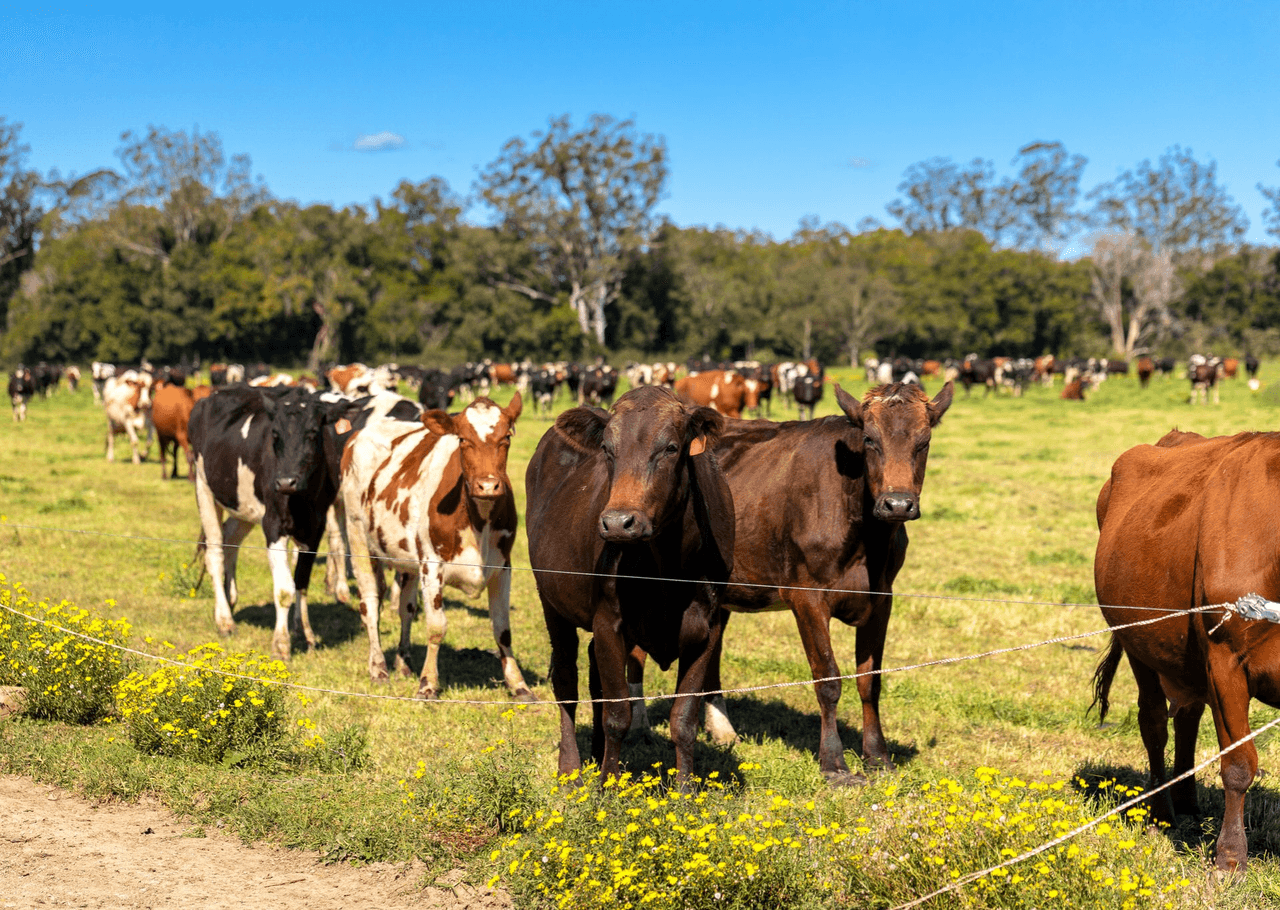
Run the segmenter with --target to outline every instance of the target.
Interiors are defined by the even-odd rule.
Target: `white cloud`
[[[378,133],[358,136],[353,145],[354,150],[364,152],[384,151],[402,147],[405,143],[404,136],[388,131],[383,131]]]
[[[865,168],[869,167],[873,164],[870,159],[854,156],[856,157],[850,157],[847,162],[848,166],[855,168]]]

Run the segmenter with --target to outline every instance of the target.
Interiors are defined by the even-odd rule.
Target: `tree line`
[[[274,197],[244,155],[227,155],[217,134],[156,128],[122,135],[117,166],[67,178],[30,169],[19,125],[0,120],[0,355],[4,362],[255,360],[286,364],[389,360],[442,365],[465,359],[616,357],[640,359],[817,357],[830,364],[873,353],[923,356],[1165,353],[1280,353],[1280,250],[1241,243],[1248,221],[1216,176],[1216,166],[1177,146],[1086,192],[1080,185],[1086,160],[1056,142],[1034,142],[1018,151],[1007,174],[981,158],[963,166],[939,157],[908,167],[883,223],[867,220],[855,228],[808,219],[787,239],[720,227],[680,227],[654,214],[668,180],[666,141],[623,120],[597,114],[578,126],[567,117],[551,118],[546,128],[507,143],[464,197],[438,177],[402,183],[367,206],[304,205]],[[1259,185],[1270,204],[1263,216],[1268,232],[1280,238],[1280,189]],[[1066,256],[1072,243],[1087,254]]]

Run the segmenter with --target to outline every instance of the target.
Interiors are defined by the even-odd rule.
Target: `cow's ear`
[[[511,424],[514,424],[522,411],[522,399],[519,391],[517,391],[508,406],[504,409],[504,413]]]
[[[949,380],[934,398],[927,405],[930,426],[937,426],[943,415],[952,403],[953,397],[953,381]]]
[[[836,384],[835,393],[838,405],[855,427],[862,428],[864,424],[862,406],[859,401]]]
[[[689,441],[689,455],[698,455],[708,447],[713,446],[720,436],[726,423],[726,417],[710,407],[699,407],[689,411],[689,420],[686,430],[686,437]]]
[[[555,429],[570,445],[584,452],[597,452],[602,442],[604,429],[609,419],[609,413],[599,408],[585,407],[574,407],[563,412],[556,418]]]
[[[276,412],[276,402],[273,396],[263,393],[259,391],[257,396],[262,402],[263,409],[268,416],[274,416]]]
[[[420,419],[423,426],[433,433],[439,435],[448,435],[454,432],[452,419],[448,413],[442,410],[433,409],[422,412]]]

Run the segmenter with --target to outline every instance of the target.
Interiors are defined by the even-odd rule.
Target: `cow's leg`
[[[737,740],[737,735],[727,714],[727,707],[724,694],[717,694],[704,699],[704,722],[707,733],[716,744],[724,746],[730,745]],[[720,671],[724,634],[729,614],[725,614],[720,633],[713,646],[702,691],[715,691],[723,688]]]
[[[289,632],[289,615],[297,594],[290,565],[290,557],[287,537],[281,536],[267,541],[267,558],[273,581],[273,595],[276,618],[272,641],[272,655],[283,660],[288,660],[291,653],[291,642]]]
[[[536,701],[525,681],[514,655],[511,644],[510,611],[511,566],[509,560],[501,570],[488,580],[488,601],[492,630],[497,646],[505,683],[509,691],[517,700],[527,702]]]
[[[621,632],[620,619],[616,611],[607,607],[596,610],[593,619],[593,632],[594,666],[598,675],[600,694],[592,697],[606,699],[607,703],[596,705],[602,709],[603,749],[600,765],[604,776],[616,778],[620,773],[621,745],[630,727],[632,709],[628,697],[625,666],[628,650]]]
[[[647,655],[641,647],[635,645],[628,654],[626,664],[626,672],[629,693],[632,698],[638,700],[632,701],[632,719],[631,728],[633,732],[649,735],[651,731],[651,726],[644,697],[644,673]]]
[[[139,439],[137,430],[132,420],[125,420],[125,429],[131,448],[133,464],[138,465],[142,463],[142,459],[139,452]]]
[[[1221,872],[1244,873],[1247,865],[1247,842],[1244,824],[1244,794],[1258,773],[1258,761],[1255,741],[1249,740],[1221,757],[1221,770],[1225,802],[1223,822],[1216,846],[1216,867]],[[1228,661],[1216,661],[1212,656],[1208,662],[1212,713],[1221,749],[1241,740],[1250,733],[1248,706],[1250,700],[1246,677],[1232,658],[1230,667],[1223,667]]]
[[[116,434],[109,418],[106,436],[106,460],[109,462],[114,462],[114,438]]]
[[[434,699],[439,695],[438,672],[438,652],[447,627],[442,598],[442,584],[440,580],[408,573],[393,573],[394,585],[401,625],[401,633],[395,661],[397,673],[407,677],[419,676],[417,698]],[[418,612],[419,590],[420,583],[427,628],[428,647],[421,674],[415,674],[411,665],[411,626]]]
[[[356,518],[358,503],[347,502],[346,507],[350,553],[360,599],[360,613],[369,638],[369,650],[368,665],[371,679],[375,681],[388,681],[389,675],[379,636],[380,586],[379,576],[382,568],[375,569],[368,547],[366,531]]]
[[[825,778],[834,785],[845,785],[865,782],[865,777],[851,773],[843,757],[843,745],[838,733],[837,709],[842,690],[839,668],[834,655],[829,632],[830,615],[820,598],[804,591],[791,591],[789,595],[802,642],[815,680],[815,693],[820,707],[821,727],[818,757],[820,770]]]
[[[887,627],[892,607],[892,594],[878,598],[866,622],[856,630],[857,679],[856,683],[862,704],[863,722],[863,759],[868,766],[890,770],[894,767],[888,752],[882,729],[879,707],[882,679],[880,673]]]
[[[581,760],[577,744],[575,722],[578,693],[578,636],[576,626],[543,603],[543,610],[545,623],[549,634],[551,650],[550,675],[555,700],[559,703],[560,734],[558,760],[558,773],[562,775],[568,774],[581,768]]]
[[[1200,725],[1205,706],[1202,702],[1190,705],[1182,706],[1175,712],[1173,720],[1175,745],[1175,756],[1172,776],[1176,777],[1192,768],[1195,763],[1195,749]],[[1194,777],[1190,777],[1171,787],[1171,799],[1174,811],[1179,814],[1198,816],[1199,812]]]
[[[340,508],[336,503],[328,512],[326,518],[326,535],[328,543],[328,550],[326,558],[326,589],[340,604],[351,605],[350,591],[347,582],[347,547],[344,539],[345,521],[339,517]]]
[[[254,527],[253,523],[230,516],[221,524],[225,569],[225,578],[224,582],[227,600],[230,607],[234,608],[238,602],[237,570],[238,558],[241,552],[241,544]]]
[[[289,628],[291,637],[300,635],[308,650],[314,648],[316,641],[315,635],[309,621],[308,590],[319,541],[313,542],[301,542],[296,554],[297,560],[294,570],[293,582],[295,591],[294,609],[289,613]]]
[[[215,602],[214,620],[219,634],[228,635],[232,633],[235,625],[226,591],[226,571],[222,529],[222,510],[217,504],[206,478],[202,457],[197,463],[196,480],[196,500],[203,533],[205,566],[211,580]]]
[[[162,436],[160,442],[160,462],[162,470],[162,480],[168,480],[168,463],[167,459],[166,442]],[[175,444],[175,475],[176,473],[176,442]]]
[[[1168,737],[1168,709],[1165,694],[1157,672],[1129,655],[1129,663],[1138,688],[1138,720],[1141,737],[1147,753],[1149,768],[1148,790],[1152,790],[1166,782],[1165,753]],[[1171,825],[1175,822],[1173,806],[1168,790],[1150,798],[1148,804],[1154,821]]]
[[[719,645],[723,629],[722,611],[715,609],[709,618],[704,610],[692,605],[686,612],[682,623],[681,640],[690,643],[681,649],[677,673],[677,696],[672,705],[670,724],[671,735],[676,751],[677,783],[685,785],[694,770],[693,750],[696,739],[699,712],[703,701],[702,695],[710,667],[719,653]]]

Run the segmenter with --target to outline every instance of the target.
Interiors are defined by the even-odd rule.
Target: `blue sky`
[[[1,116],[23,123],[32,166],[74,174],[116,164],[121,132],[156,126],[218,132],[228,153],[246,153],[275,195],[304,203],[361,204],[388,195],[399,181],[441,176],[461,195],[512,136],[527,137],[555,115],[568,114],[579,124],[594,112],[634,119],[638,130],[666,137],[672,174],[659,210],[680,225],[722,225],[788,237],[806,215],[853,225],[868,215],[890,223],[886,210],[908,165],[935,156],[992,159],[1000,172],[1030,140],[1058,140],[1089,159],[1083,185],[1089,188],[1178,144],[1218,163],[1219,178],[1250,218],[1249,241],[1266,242],[1256,184],[1280,185],[1280,4],[1255,2],[720,3],[483,2],[407,4],[128,4],[44,12],[27,5],[4,13],[5,54],[0,58]]]

